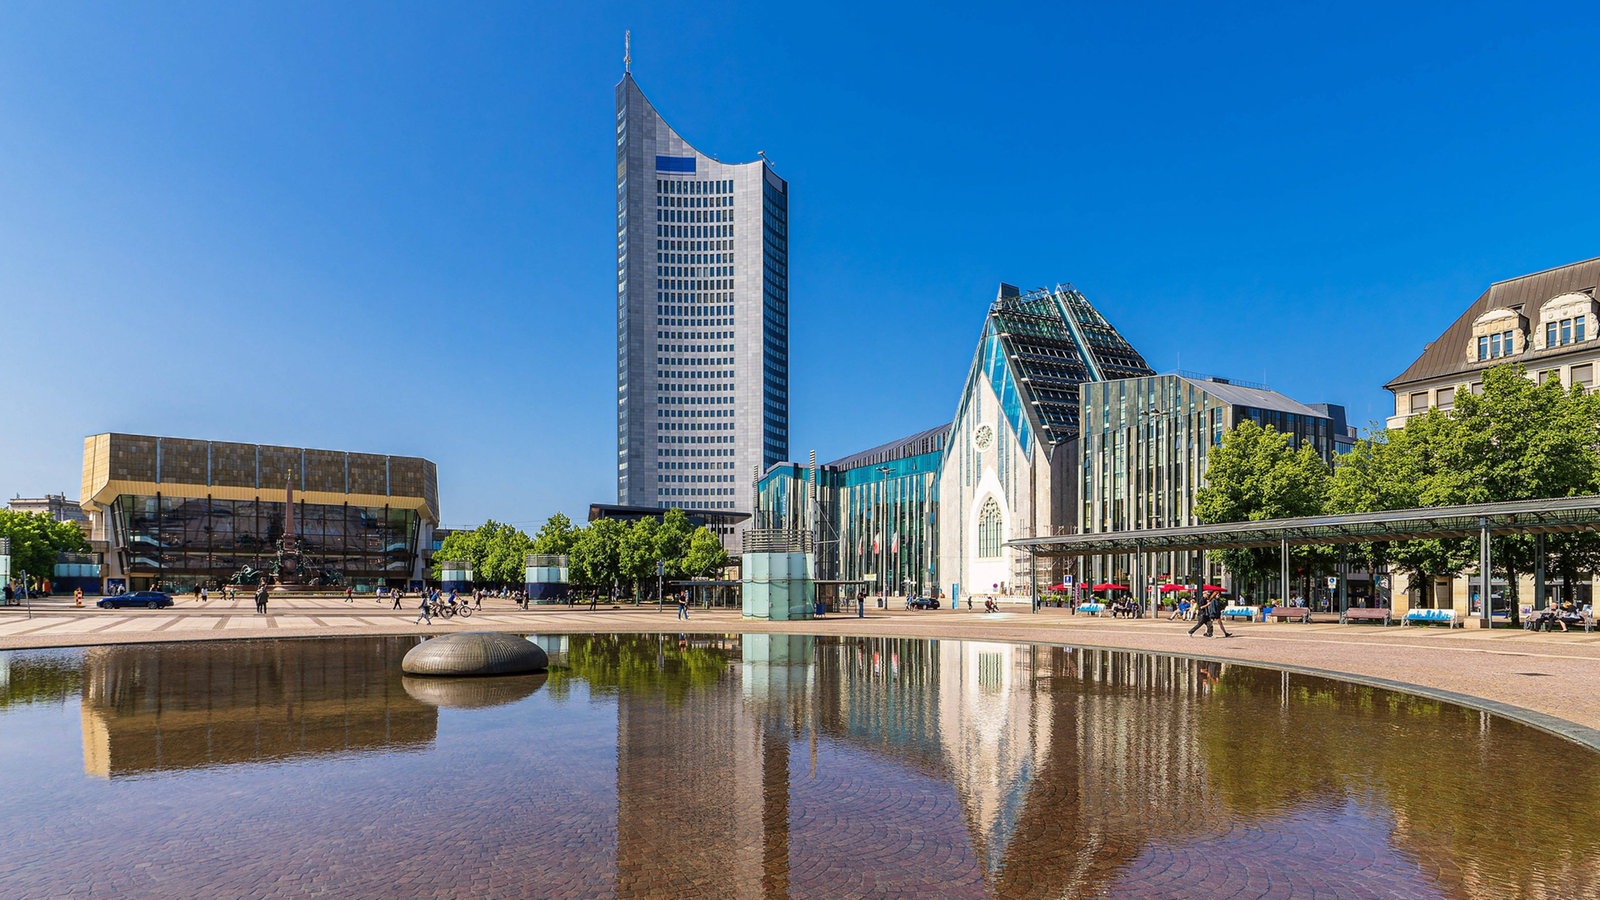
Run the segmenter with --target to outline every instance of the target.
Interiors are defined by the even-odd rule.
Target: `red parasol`
[[[1093,591],[1126,591],[1129,589],[1125,586],[1111,583],[1101,583],[1093,586]]]
[[[1177,591],[1181,591],[1190,590],[1187,585],[1172,583],[1168,583],[1160,586],[1160,593],[1169,593]]]

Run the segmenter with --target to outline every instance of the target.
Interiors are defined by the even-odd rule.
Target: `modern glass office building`
[[[817,580],[858,584],[875,594],[886,590],[889,595],[933,594],[938,585],[938,473],[948,426],[941,426],[818,466],[787,462],[769,468],[757,485],[757,515],[761,528],[810,530],[816,535]],[[807,502],[815,496],[814,514]]]
[[[91,522],[91,540],[104,542],[108,580],[132,590],[156,587],[179,590],[225,582],[245,569],[272,572],[284,531],[287,488],[293,487],[294,524],[307,582],[356,586],[403,585],[423,577],[421,548],[429,546],[438,517],[437,472],[433,462],[422,458],[108,433],[85,438],[82,505]]]
[[[693,148],[662,119],[628,73],[616,87],[617,205],[618,504],[748,511],[750,477],[783,459],[788,453],[788,372],[787,185],[764,160],[726,164]]]
[[[1236,425],[1248,419],[1288,436],[1291,448],[1309,445],[1331,465],[1344,420],[1343,408],[1333,404],[1309,406],[1263,386],[1201,376],[1167,374],[1084,384],[1081,389],[1081,450],[1077,487],[1079,533],[1101,533],[1199,524],[1194,512],[1196,494],[1204,485],[1209,451]],[[1084,575],[1094,581],[1118,581],[1133,571],[1130,560],[1099,558]],[[1191,577],[1195,560],[1164,557],[1151,560],[1146,571],[1158,577]],[[1214,580],[1221,572],[1211,565],[1206,575]]]

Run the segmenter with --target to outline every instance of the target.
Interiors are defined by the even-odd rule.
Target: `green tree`
[[[531,552],[549,555],[566,555],[570,553],[577,531],[568,517],[558,512],[550,516],[533,538],[533,546]]]
[[[569,575],[575,584],[597,590],[605,590],[619,583],[622,577],[620,558],[622,538],[627,526],[615,519],[601,518],[578,530],[569,555]]]
[[[708,527],[702,526],[693,532],[690,538],[688,550],[683,561],[683,574],[693,577],[707,577],[728,565],[729,557],[719,538]]]
[[[654,581],[658,556],[658,524],[655,518],[647,516],[636,520],[628,526],[622,537],[619,553],[619,566],[623,580],[631,586],[636,602],[645,594],[644,585]]]
[[[520,529],[494,520],[490,520],[472,531],[456,531],[446,537],[433,559],[432,574],[435,579],[441,578],[443,562],[462,560],[472,563],[475,583],[514,584],[523,582],[525,555],[533,545],[532,540]]]
[[[1561,497],[1594,493],[1600,486],[1600,399],[1586,394],[1580,386],[1564,389],[1557,378],[1535,383],[1519,364],[1497,366],[1484,373],[1482,395],[1463,391],[1449,416],[1461,428],[1460,455],[1454,464],[1469,482],[1463,493],[1468,502],[1493,502]],[[1520,535],[1495,538],[1492,555],[1496,572],[1506,579],[1513,617],[1517,609],[1517,575],[1533,571],[1537,546],[1534,538]],[[1581,567],[1591,567],[1600,552],[1600,539],[1591,534],[1567,535],[1555,540],[1559,570],[1571,580]]]
[[[1210,451],[1205,472],[1206,486],[1196,494],[1196,517],[1203,523],[1240,522],[1321,514],[1328,492],[1330,470],[1309,442],[1296,451],[1290,448],[1290,437],[1246,419],[1224,434],[1221,443]],[[1215,553],[1232,574],[1246,581],[1255,581],[1279,569],[1278,549],[1227,549]],[[1300,548],[1292,555],[1303,567],[1326,563],[1316,548]]]
[[[31,582],[53,577],[57,552],[88,552],[90,547],[80,528],[71,522],[58,522],[46,513],[0,510],[0,537],[9,538],[11,543],[11,567],[14,578],[20,578],[23,571],[27,573]]]
[[[685,574],[685,559],[688,555],[694,530],[682,509],[672,508],[664,514],[656,534],[657,547],[656,552],[658,558],[665,562],[667,578],[682,578]]]
[[[1473,491],[1472,474],[1462,468],[1464,436],[1459,422],[1438,409],[1412,418],[1406,428],[1377,432],[1338,461],[1329,492],[1328,509],[1335,513],[1356,513],[1468,503]],[[1474,562],[1476,555],[1472,539],[1448,538],[1365,544],[1358,551],[1374,569],[1387,565],[1408,576],[1412,588],[1429,590],[1438,578],[1454,577]]]

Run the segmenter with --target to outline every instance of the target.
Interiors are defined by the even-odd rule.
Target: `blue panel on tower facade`
[[[657,155],[656,160],[656,170],[662,172],[683,173],[692,174],[696,172],[696,159],[692,157],[678,157]]]

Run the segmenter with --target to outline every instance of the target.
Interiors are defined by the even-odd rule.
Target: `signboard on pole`
[[[1339,581],[1338,576],[1328,576],[1326,580],[1329,591],[1337,589]]]
[[[10,538],[0,538],[0,586],[10,582],[11,578]]]

